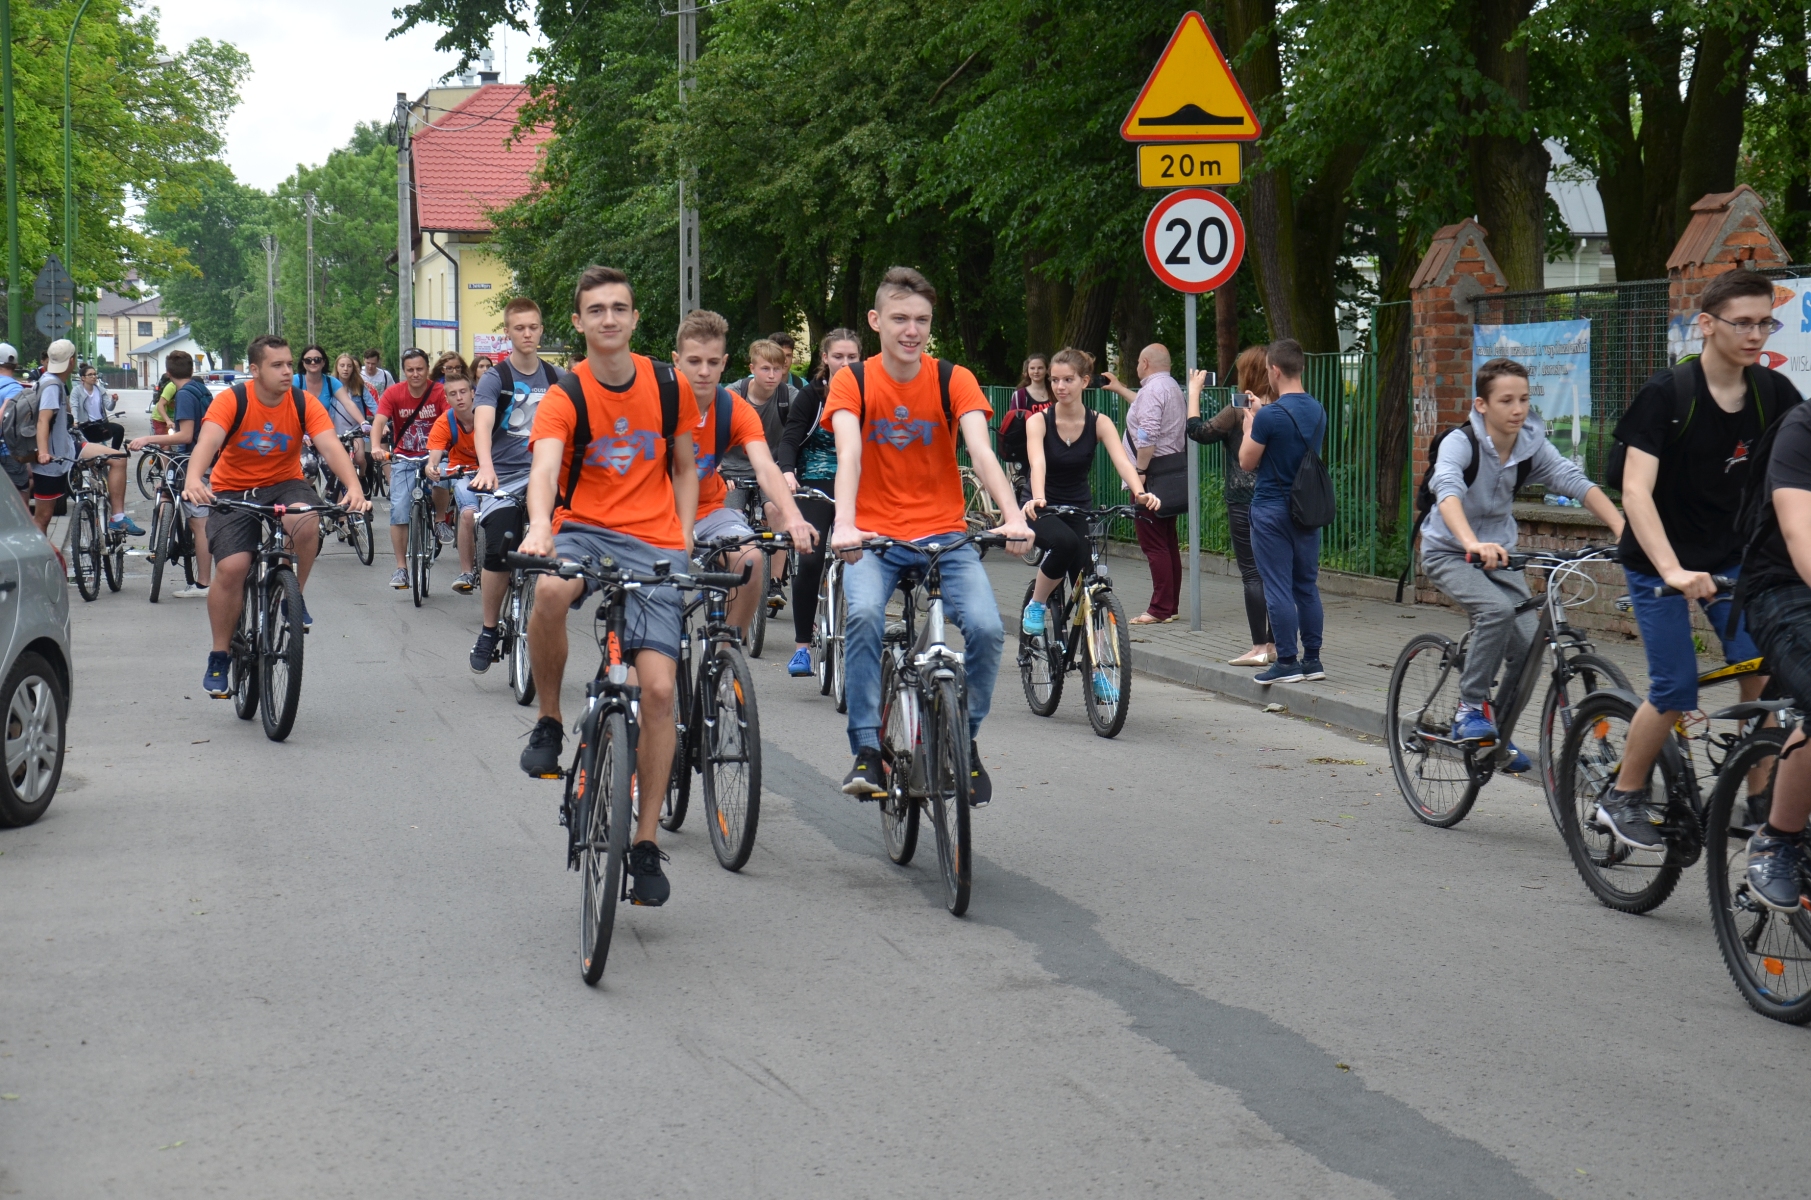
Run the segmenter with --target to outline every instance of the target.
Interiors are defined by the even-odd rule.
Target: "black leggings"
[[[1078,516],[1041,514],[1032,523],[1036,545],[1046,551],[1040,560],[1039,571],[1047,578],[1062,581],[1076,576],[1091,560],[1086,520]]]
[[[112,449],[121,450],[125,432],[123,426],[117,423],[104,420],[83,423],[80,428],[86,441],[98,444],[104,442],[109,443]]]
[[[833,503],[815,499],[794,497],[800,513],[818,532],[817,548],[809,553],[795,551],[792,604],[796,643],[807,643],[811,640],[830,529],[834,519],[835,507]],[[801,480],[800,486],[816,488],[830,494],[834,481],[816,480]]]
[[[1253,644],[1261,646],[1268,644],[1273,640],[1268,618],[1263,582],[1256,564],[1251,541],[1249,504],[1228,502],[1227,506],[1228,520],[1237,564],[1242,578],[1245,606]]]

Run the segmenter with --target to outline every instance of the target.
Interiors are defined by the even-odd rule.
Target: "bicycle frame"
[[[1102,590],[1111,591],[1112,584],[1106,551],[1109,525],[1114,520],[1133,515],[1134,510],[1128,506],[1097,510],[1061,505],[1051,505],[1042,510],[1046,515],[1077,515],[1087,520],[1090,552],[1089,565],[1072,579],[1063,581],[1071,587],[1062,615],[1054,628],[1084,631],[1079,634],[1067,637],[1063,646],[1063,667],[1065,672],[1076,668],[1082,638],[1092,626],[1095,599]]]
[[[895,637],[889,628],[883,635],[883,667],[890,660],[894,682],[892,693],[882,695],[881,727],[883,740],[906,768],[906,794],[918,800],[930,794],[926,760],[934,758],[936,748],[925,741],[922,716],[935,683],[954,680],[966,712],[967,696],[963,654],[949,646],[939,563],[940,554],[974,540],[974,535],[960,535],[951,542],[937,545],[922,568],[914,567],[902,574],[896,588],[903,595],[903,634]],[[922,624],[917,619],[917,592],[922,587],[927,605]],[[925,547],[883,539],[868,546],[908,546],[923,553]]]

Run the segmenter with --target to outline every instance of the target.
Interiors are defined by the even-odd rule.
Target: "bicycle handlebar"
[[[717,539],[696,543],[694,547],[694,556],[702,552],[721,552],[757,543],[764,543],[784,549],[792,545],[791,536],[781,531],[759,530],[746,535],[730,535]]]
[[[1506,566],[1500,569],[1520,571],[1532,565],[1538,569],[1549,564],[1562,564],[1594,559],[1606,562],[1619,562],[1619,548],[1615,546],[1605,547],[1587,547],[1577,551],[1542,551],[1526,554],[1510,554],[1506,556]],[[1486,569],[1480,556],[1467,552],[1464,556],[1465,561],[1477,569]]]
[[[267,505],[215,496],[212,506],[247,511],[268,516],[345,514],[350,510],[344,505],[287,504]]]
[[[968,532],[951,536],[950,540],[923,545],[912,541],[887,537],[880,537],[864,540],[860,549],[880,551],[899,546],[915,550],[934,560],[944,554],[971,543],[991,547],[1004,547],[1008,540],[1005,536],[988,532]]]
[[[800,487],[792,493],[795,500],[801,498],[834,503],[834,497],[826,494],[819,489],[807,487]]]
[[[1055,505],[1046,503],[1039,511],[1043,514],[1065,516],[1078,516],[1089,519],[1133,518],[1138,510],[1137,506],[1129,505],[1114,506],[1100,509],[1093,509],[1070,505]]]
[[[505,563],[515,568],[552,574],[565,579],[588,578],[604,585],[649,587],[656,586],[671,586],[682,590],[700,588],[726,590],[743,586],[749,579],[751,567],[745,567],[740,573],[706,572],[643,574],[594,566],[589,559],[582,562],[572,562],[550,557],[527,555],[512,551],[505,553]]]
[[[1712,575],[1711,579],[1717,590],[1717,598],[1725,597],[1734,590],[1737,585],[1737,579],[1721,575]],[[1679,590],[1666,585],[1653,587],[1652,591],[1654,598],[1663,598],[1683,595]]]

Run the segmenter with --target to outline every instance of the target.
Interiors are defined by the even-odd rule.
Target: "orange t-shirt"
[[[472,431],[458,425],[456,414],[449,408],[443,415],[435,419],[428,435],[427,449],[445,451],[448,465],[453,468],[469,468],[475,470],[479,467]]]
[[[586,361],[576,367],[588,412],[591,438],[570,509],[557,507],[552,521],[556,533],[567,520],[624,534],[659,548],[684,550],[684,540],[669,472],[658,387],[650,358],[634,354],[635,377],[627,387],[616,391],[597,382]],[[563,496],[570,464],[570,446],[577,432],[574,400],[557,384],[549,389],[537,407],[530,435],[531,444],[554,438],[568,448],[561,459],[558,487]],[[680,405],[687,403],[686,385],[681,381]]]
[[[700,482],[697,515],[698,520],[723,507],[728,489],[716,462],[716,404],[714,399],[706,408],[693,435],[697,471]],[[760,417],[749,402],[731,391],[730,432],[726,449],[758,442],[765,442],[765,430]]]
[[[856,520],[859,527],[885,537],[913,540],[965,530],[965,503],[951,427],[970,411],[991,415],[991,406],[971,371],[958,365],[953,371],[950,392],[952,424],[945,421],[939,388],[937,360],[926,354],[914,380],[901,384],[888,375],[878,354],[865,362],[866,408]],[[862,397],[852,370],[844,368],[832,379],[820,422],[823,428],[833,431],[832,414],[841,410],[862,414]]]
[[[232,440],[223,446],[211,470],[210,485],[214,491],[243,491],[303,478],[301,459],[303,430],[298,427],[295,404],[286,390],[275,406],[262,404],[254,384],[247,382],[247,412]],[[202,420],[230,432],[237,408],[235,392],[230,387],[216,395]],[[304,400],[308,435],[318,439],[335,437],[332,419],[316,398],[310,395]]]

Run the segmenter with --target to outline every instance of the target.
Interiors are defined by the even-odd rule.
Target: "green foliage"
[[[224,164],[206,163],[180,174],[176,185],[156,193],[145,206],[144,225],[156,236],[180,250],[182,255],[168,270],[155,274],[166,311],[189,324],[197,341],[213,355],[236,360],[248,340],[238,307],[253,288],[251,255],[257,254],[258,330],[262,329],[263,276],[261,251],[257,250],[257,238],[270,221],[268,196],[239,183]]]

